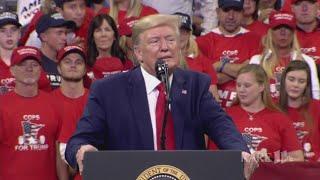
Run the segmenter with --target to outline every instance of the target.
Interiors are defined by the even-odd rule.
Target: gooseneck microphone
[[[166,150],[166,135],[165,131],[167,123],[170,100],[170,88],[169,77],[168,66],[162,59],[158,59],[155,64],[155,70],[157,78],[163,83],[165,84],[166,97],[166,101],[164,109],[165,109],[165,112],[162,126],[161,135],[161,143],[160,141],[161,148],[162,150]]]

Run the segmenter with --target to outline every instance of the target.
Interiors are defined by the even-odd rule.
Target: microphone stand
[[[166,131],[166,127],[168,119],[169,107],[171,103],[170,94],[170,84],[168,74],[168,68],[165,68],[165,72],[161,79],[163,80],[161,81],[165,83],[166,101],[164,109],[165,109],[165,114],[164,114],[162,127],[161,134],[161,143],[160,141],[161,148],[162,150],[166,150]]]

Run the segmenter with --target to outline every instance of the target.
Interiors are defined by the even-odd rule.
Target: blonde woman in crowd
[[[259,64],[263,67],[267,74],[270,79],[270,89],[272,97],[276,99],[279,97],[280,84],[280,80],[282,72],[291,60],[301,60],[307,62],[311,71],[312,98],[319,99],[320,97],[319,81],[317,76],[317,72],[316,65],[313,59],[306,55],[301,53],[299,44],[296,36],[295,29],[295,20],[294,15],[283,12],[275,12],[270,17],[270,28],[267,34],[263,40],[263,44],[264,48],[263,54],[253,56],[250,61],[251,64]]]

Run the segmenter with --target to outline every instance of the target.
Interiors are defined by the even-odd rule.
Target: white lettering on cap
[[[275,14],[274,17],[275,20],[284,20],[282,19],[292,21],[293,19],[293,15],[289,14],[283,14],[279,13],[281,14]]]
[[[0,16],[0,20],[6,19],[10,19],[17,20],[17,16],[15,14],[8,12],[3,12],[5,13],[1,13]]]
[[[20,49],[17,51],[19,55],[30,54],[38,55],[37,54],[37,50],[30,48],[23,48],[25,49]]]
[[[54,13],[56,14],[52,14],[51,17],[57,20],[62,19],[64,19],[62,15],[59,13]]]
[[[76,46],[66,46],[64,49],[65,53],[66,52],[70,50],[77,49],[82,51],[82,49],[80,47]]]

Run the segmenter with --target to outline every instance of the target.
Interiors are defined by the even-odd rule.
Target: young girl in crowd
[[[289,63],[286,69],[285,69],[281,78],[280,99],[280,105],[284,112],[288,114],[290,119],[296,130],[297,137],[303,148],[304,156],[305,160],[310,161],[320,161],[320,126],[319,122],[320,118],[320,110],[319,112],[320,102],[312,99],[311,84],[310,70],[308,66],[309,65],[302,61],[293,61]]]
[[[105,14],[100,14],[93,19],[89,28],[87,44],[88,44],[88,58],[87,63],[91,70],[89,70],[88,75],[90,79],[99,79],[109,75],[117,73],[128,70],[133,66],[132,61],[128,60],[119,45],[119,36],[116,25],[113,19],[109,15]]]
[[[269,90],[269,83],[267,75],[261,66],[253,64],[250,64],[240,69],[236,82],[237,100],[236,105],[227,109],[227,113],[231,116],[235,124],[246,142],[251,153],[255,153],[257,159],[261,161],[277,161],[281,160],[288,161],[303,161],[303,154],[293,127],[288,118],[273,102]],[[209,148],[213,147],[210,143]]]

